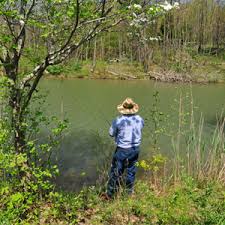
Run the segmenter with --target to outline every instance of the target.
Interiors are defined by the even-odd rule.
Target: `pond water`
[[[115,107],[127,97],[131,97],[139,104],[140,108],[139,114],[145,119],[145,125],[140,158],[144,158],[146,154],[150,154],[152,123],[151,125],[150,114],[154,100],[153,94],[158,91],[160,100],[159,104],[160,111],[169,116],[166,123],[172,130],[173,124],[177,124],[178,118],[178,106],[181,97],[184,108],[190,109],[190,99],[191,92],[193,97],[196,112],[195,117],[197,121],[202,113],[205,122],[204,129],[205,135],[210,135],[217,122],[217,118],[225,106],[225,84],[215,84],[205,85],[195,84],[191,86],[188,84],[177,84],[161,83],[150,81],[124,81],[102,80],[79,80],[43,80],[41,84],[41,88],[48,91],[47,102],[48,103],[47,112],[52,115],[69,119],[70,124],[58,152],[58,161],[61,172],[60,177],[56,180],[59,186],[68,190],[78,190],[84,185],[90,185],[95,183],[97,178],[97,167],[105,163],[110,158],[114,151],[114,145],[113,141],[108,134],[109,124],[118,114]],[[171,138],[166,135],[162,135],[160,142],[161,152],[168,157],[172,156]]]

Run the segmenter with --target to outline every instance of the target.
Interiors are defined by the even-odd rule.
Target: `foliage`
[[[181,183],[174,185],[168,185],[165,191],[161,192],[153,186],[148,181],[137,181],[135,195],[129,196],[123,193],[115,199],[108,202],[102,201],[98,190],[94,187],[86,188],[78,194],[70,193],[59,193],[61,192],[50,193],[48,200],[43,199],[36,202],[26,212],[27,217],[20,221],[18,214],[18,210],[24,210],[27,205],[21,204],[26,194],[16,193],[10,197],[14,206],[11,210],[3,213],[0,217],[0,222],[6,224],[22,224],[26,223],[31,224],[35,223],[48,224],[78,224],[82,223],[97,224],[158,224],[217,224],[222,225],[225,220],[224,214],[225,206],[225,198],[224,187],[217,183],[207,181],[199,182],[190,177],[183,177]],[[8,205],[9,209],[13,205]],[[3,205],[1,200],[0,207]]]
[[[167,190],[161,193],[147,182],[142,181],[136,184],[136,191],[133,196],[121,195],[116,199],[109,202],[105,202],[99,201],[97,196],[97,201],[92,202],[93,197],[89,196],[90,200],[94,205],[87,205],[88,207],[85,212],[81,212],[81,222],[93,224],[173,224],[223,224],[225,220],[223,212],[225,209],[225,199],[223,187],[216,183],[211,183],[206,181],[202,183],[199,183],[189,177],[184,177],[182,182],[180,184],[173,186],[167,186]]]
[[[53,75],[58,75],[62,73],[63,71],[63,66],[61,65],[57,65],[53,66],[49,66],[47,69],[48,72]]]
[[[1,199],[0,207],[2,211],[2,218],[6,218],[11,221],[16,221],[18,222],[26,218],[29,211],[38,204],[39,200],[48,198],[54,195],[52,181],[59,172],[57,165],[52,162],[52,157],[56,148],[60,141],[62,136],[62,133],[67,126],[67,121],[58,121],[55,117],[49,118],[44,115],[39,105],[43,105],[42,97],[38,95],[35,97],[38,102],[36,107],[30,108],[26,111],[27,120],[24,121],[23,128],[27,134],[26,139],[26,151],[16,154],[15,153],[13,147],[9,144],[12,137],[9,123],[5,120],[0,120],[0,170],[1,180],[0,184],[1,188],[0,190],[2,198]],[[49,129],[47,140],[40,140],[41,126],[45,126],[47,125]],[[5,111],[6,116],[10,111]]]
[[[66,76],[82,78],[88,76],[90,73],[90,65],[88,64],[92,64],[88,61],[88,62],[83,61],[79,61],[76,59],[73,60],[71,59],[63,65],[63,74]]]
[[[151,139],[153,143],[154,148],[157,148],[159,143],[158,143],[160,135],[162,135],[166,133],[165,127],[162,126],[163,122],[165,122],[168,116],[164,115],[165,114],[161,111],[160,110],[160,100],[159,93],[157,90],[153,95],[154,101],[153,101],[150,113],[150,122],[149,126],[152,127],[150,131],[151,135]]]
[[[163,165],[164,165],[166,161],[166,157],[165,157],[160,153],[158,154],[154,154],[151,159],[144,160],[140,160],[137,164],[137,166],[141,168],[145,171],[149,171],[156,172],[160,170]]]

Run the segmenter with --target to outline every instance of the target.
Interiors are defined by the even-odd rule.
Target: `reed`
[[[202,180],[208,180],[219,181],[225,184],[225,150],[224,145],[225,141],[224,128],[225,120],[223,111],[217,119],[217,123],[211,136],[207,137],[204,133],[205,123],[202,113],[199,119],[197,121],[194,117],[194,106],[192,94],[191,95],[190,108],[190,112],[186,113],[184,111],[184,105],[182,96],[181,94],[179,102],[178,123],[178,129],[176,134],[172,138],[172,145],[174,154],[172,175],[174,178],[174,182],[180,181],[183,175],[189,176],[201,181]],[[189,115],[188,126],[184,125],[183,120],[184,115]]]
[[[159,106],[155,105],[159,102],[159,94],[155,95],[155,100],[152,105],[152,109],[155,113],[149,113],[150,117],[147,121],[149,123],[146,128],[152,128],[149,133],[152,139],[150,149],[154,150],[144,159],[140,161],[138,165],[144,172],[142,177],[150,183],[155,189],[163,191],[170,185],[179,184],[184,178],[192,178],[199,182],[210,181],[220,182],[223,186],[225,183],[225,135],[224,128],[225,122],[224,111],[217,118],[217,122],[210,135],[205,133],[206,125],[203,114],[201,112],[199,118],[195,114],[195,106],[191,86],[188,95],[181,94],[175,107],[176,112],[175,116],[177,121],[174,128],[170,123],[171,120],[163,119]],[[166,135],[171,137],[171,144],[167,149],[172,149],[172,156],[166,158],[161,151],[159,138]],[[162,131],[159,136],[158,130]],[[166,116],[163,117],[172,117],[172,115]]]

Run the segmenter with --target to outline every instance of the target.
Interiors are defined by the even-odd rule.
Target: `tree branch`
[[[25,27],[26,25],[24,21],[22,19],[20,22],[21,28],[20,32],[18,36],[17,35],[15,43],[17,46],[17,57],[20,57],[25,43],[26,35],[26,31]]]
[[[49,61],[48,57],[50,56],[47,56],[44,61],[40,65],[36,67],[30,77],[27,77],[27,79],[23,81],[26,83],[32,79],[35,78],[32,85],[31,86],[26,97],[26,99],[22,107],[22,111],[24,111],[27,107],[35,90],[36,90],[37,84],[38,86],[39,81],[43,75],[45,70],[48,66],[49,65]],[[23,89],[25,86],[26,85],[23,85]]]
[[[16,37],[14,33],[14,31],[11,25],[13,24],[9,21],[9,18],[5,15],[4,14],[4,18],[6,22],[9,29],[10,33],[15,40],[16,38]]]
[[[24,20],[21,19],[19,22],[21,28],[19,33],[16,38],[15,43],[17,46],[17,56],[14,56],[20,58],[25,42],[26,36],[26,26],[30,15],[35,5],[36,1],[37,0],[33,0],[29,8],[27,13],[25,13],[25,8],[26,4],[21,4],[20,14],[24,13]]]
[[[33,0],[31,5],[30,8],[29,8],[27,13],[25,17],[26,23],[28,19],[36,3],[36,0]]]
[[[5,63],[4,59],[0,56],[0,60],[3,65]]]
[[[77,27],[80,28],[84,25],[86,25],[96,22],[100,22],[107,19],[114,17],[119,14],[113,14],[113,15],[106,17],[102,17],[95,19],[87,21],[81,22],[80,21],[80,26]],[[109,10],[108,8],[107,12]]]
[[[102,4],[102,8],[101,17],[103,17],[105,12],[105,8],[106,0],[103,0]]]
[[[25,11],[26,5],[27,5],[27,1],[21,0],[20,1],[20,6],[19,13],[21,16],[22,14],[25,19],[25,13],[26,15]]]
[[[77,8],[76,21],[74,27],[69,36],[66,42],[59,50],[55,51],[51,54],[51,58],[54,58],[54,55],[59,54],[61,54],[63,52],[69,50],[65,48],[70,44],[70,43],[76,31],[77,30],[81,28],[85,25],[92,24],[90,23],[95,23],[100,24],[101,21],[106,20],[115,16],[116,16],[116,14],[106,17],[111,11],[113,7],[114,6],[110,6],[108,10],[106,12],[105,9],[106,0],[104,0],[104,2],[102,8],[102,16],[99,18],[93,20],[82,22],[81,21],[79,26],[79,17],[80,5],[79,0],[77,0]]]
[[[57,53],[56,55],[53,54],[49,59],[49,65],[52,65],[60,63],[66,58],[73,52],[83,44],[86,42],[90,41],[92,39],[97,35],[102,32],[106,31],[114,26],[115,26],[121,22],[122,20],[123,19],[119,19],[119,20],[112,24],[101,29],[97,31],[98,27],[102,24],[96,23],[96,24],[94,28],[84,37],[80,40],[78,44],[72,44],[62,51]]]
[[[77,5],[76,10],[76,18],[74,26],[65,44],[61,47],[59,51],[60,51],[66,48],[70,42],[74,34],[75,33],[79,23],[79,15],[80,11],[79,0],[76,1],[76,7]]]

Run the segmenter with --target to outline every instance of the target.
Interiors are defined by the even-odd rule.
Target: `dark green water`
[[[217,117],[225,106],[225,84],[209,85],[200,85],[178,84],[158,83],[150,81],[122,81],[100,80],[44,80],[41,85],[42,88],[49,91],[47,99],[48,106],[47,111],[52,115],[56,115],[62,118],[68,118],[70,123],[69,129],[60,147],[58,159],[61,171],[61,175],[57,181],[59,185],[70,190],[78,190],[82,185],[89,184],[94,184],[97,178],[96,171],[96,166],[106,161],[105,156],[113,153],[114,149],[113,141],[108,135],[109,124],[117,114],[116,106],[123,101],[125,97],[132,97],[140,106],[140,114],[146,121],[146,123],[140,157],[144,157],[149,151],[151,143],[150,133],[151,125],[148,119],[153,101],[153,94],[158,90],[160,98],[159,106],[162,113],[170,115],[168,123],[173,128],[173,124],[177,124],[178,117],[177,116],[178,104],[175,100],[179,101],[181,94],[186,108],[189,108],[190,97],[186,97],[192,92],[196,114],[195,113],[196,120],[202,112],[205,121],[204,134],[209,136],[215,126],[217,121]],[[170,138],[165,136],[160,139],[161,152],[169,157],[172,156],[172,150]]]

